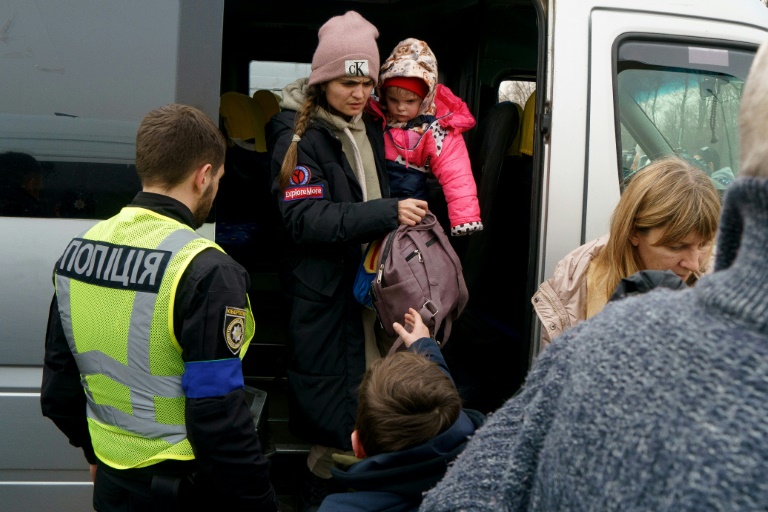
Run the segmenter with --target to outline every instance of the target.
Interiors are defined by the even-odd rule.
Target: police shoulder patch
[[[227,306],[224,312],[224,337],[229,349],[233,354],[237,355],[242,347],[245,337],[245,323],[246,313],[244,309]]]

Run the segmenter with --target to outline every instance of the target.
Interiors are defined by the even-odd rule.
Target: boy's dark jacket
[[[444,475],[450,462],[461,452],[470,437],[485,421],[485,415],[476,410],[464,409],[452,426],[434,438],[422,444],[397,452],[383,453],[363,459],[347,456],[333,456],[337,467],[331,468],[332,477],[350,490],[345,493],[332,494],[325,498],[319,512],[395,512],[416,511],[421,503],[423,493],[433,487]],[[447,369],[440,350],[432,340],[423,337],[410,347],[434,361],[447,373]]]

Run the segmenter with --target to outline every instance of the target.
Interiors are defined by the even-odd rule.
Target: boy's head
[[[433,362],[418,354],[410,352],[397,352],[373,363],[365,375],[359,389],[356,431],[352,435],[352,442],[356,456],[361,458],[379,454],[399,451],[425,442],[435,437],[447,429],[457,420],[462,406],[459,394],[450,378]]]
[[[429,86],[421,79],[414,77],[393,77],[384,82],[381,88],[384,98],[387,111],[398,123],[406,122],[418,116],[423,101],[429,90]]]

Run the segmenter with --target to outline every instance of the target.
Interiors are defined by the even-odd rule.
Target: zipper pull
[[[418,256],[419,262],[423,264],[423,260],[422,253],[417,249],[415,249],[405,257],[405,261],[408,262],[415,256]]]

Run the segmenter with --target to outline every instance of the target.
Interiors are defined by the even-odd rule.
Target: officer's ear
[[[210,185],[213,180],[213,170],[212,165],[209,163],[201,166],[197,168],[194,172],[193,177],[193,182],[195,187],[195,191],[202,194]]]

